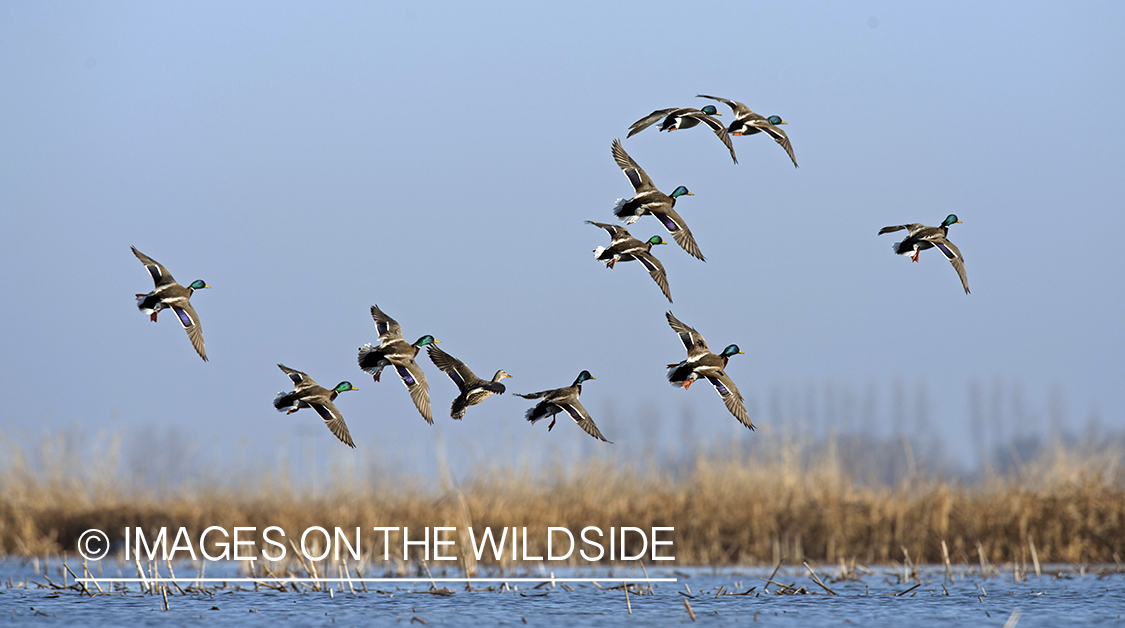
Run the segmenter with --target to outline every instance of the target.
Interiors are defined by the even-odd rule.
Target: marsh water
[[[758,624],[767,626],[856,625],[873,626],[931,625],[1017,626],[1125,626],[1125,574],[1116,566],[1047,566],[1041,575],[991,572],[986,579],[977,568],[953,569],[951,578],[943,567],[920,567],[916,573],[904,573],[902,566],[870,567],[841,572],[838,568],[816,568],[820,583],[814,581],[805,567],[722,569],[650,569],[647,574],[631,569],[572,570],[549,573],[507,573],[504,581],[449,582],[439,579],[459,574],[433,572],[434,582],[352,580],[325,584],[317,591],[308,584],[288,584],[285,589],[247,582],[223,581],[189,582],[200,575],[192,564],[172,565],[181,580],[164,591],[145,592],[141,583],[113,581],[137,575],[136,568],[111,561],[90,570],[97,579],[84,593],[57,558],[0,560],[0,622],[9,625],[193,625],[197,626],[352,625],[578,625],[609,626],[686,624],[695,621],[702,625]],[[207,578],[239,578],[235,564],[209,564],[204,572]],[[561,578],[607,578],[599,583],[566,581]],[[72,559],[67,563],[74,573],[83,574],[83,564]],[[626,588],[611,578],[638,578]],[[652,582],[665,577],[675,582]]]

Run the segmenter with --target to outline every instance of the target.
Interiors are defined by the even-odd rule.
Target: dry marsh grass
[[[863,480],[854,461],[844,460],[835,441],[816,444],[789,438],[752,450],[701,451],[674,466],[649,464],[630,466],[595,457],[533,468],[489,467],[463,477],[457,490],[442,468],[444,490],[402,477],[384,476],[360,483],[339,478],[314,491],[294,486],[284,474],[266,471],[222,486],[177,484],[158,490],[126,483],[112,454],[91,462],[68,454],[59,436],[45,438],[40,460],[53,461],[46,472],[24,459],[24,451],[9,443],[0,476],[0,555],[37,555],[73,551],[78,536],[89,527],[115,532],[136,525],[148,530],[186,527],[195,538],[207,526],[281,527],[291,535],[312,526],[371,529],[375,525],[413,528],[472,525],[478,534],[486,527],[528,527],[530,553],[543,555],[545,528],[560,525],[577,533],[582,527],[673,527],[675,565],[801,564],[804,560],[826,563],[943,563],[943,540],[952,564],[1029,563],[1033,553],[1039,562],[1090,563],[1119,561],[1125,550],[1125,452],[1115,446],[1094,451],[1058,445],[1013,471],[965,480],[910,474],[891,484]],[[381,535],[364,534],[365,552],[382,558]],[[114,436],[102,436],[96,451],[115,451]],[[865,456],[885,455],[876,448]]]

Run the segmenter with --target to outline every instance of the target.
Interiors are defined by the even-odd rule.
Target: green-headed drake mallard
[[[948,229],[950,225],[961,222],[955,214],[949,214],[938,228],[917,223],[903,225],[887,226],[879,230],[879,235],[905,229],[909,232],[904,240],[894,243],[893,249],[896,254],[911,257],[913,261],[917,262],[920,251],[930,248],[938,248],[950,262],[958,274],[966,294],[970,294],[963,258],[959,250],[952,242],[947,239]]]
[[[451,417],[455,420],[463,420],[468,407],[478,404],[494,394],[501,394],[505,393],[505,387],[499,380],[513,377],[503,370],[498,370],[490,381],[483,380],[472,372],[463,362],[453,357],[431,343],[427,348],[428,355],[435,366],[447,374],[457,386],[460,393],[454,400],[451,407]]]
[[[327,389],[317,384],[313,379],[303,372],[278,364],[279,368],[293,381],[295,387],[293,392],[279,392],[272,403],[276,409],[291,414],[301,408],[312,407],[321,417],[332,433],[342,442],[350,447],[355,448],[342,414],[333,402],[339,393],[358,389],[349,382],[343,381],[332,389]]]
[[[695,380],[705,378],[712,384],[720,395],[730,413],[751,430],[755,428],[745,408],[742,396],[731,379],[724,371],[730,356],[743,353],[736,344],[729,345],[717,356],[708,347],[703,337],[693,328],[686,325],[677,319],[671,312],[667,312],[666,317],[671,328],[677,333],[688,352],[688,358],[681,362],[668,365],[667,379],[674,386],[688,389]]]
[[[615,160],[635,189],[635,195],[629,199],[618,199],[613,210],[615,215],[630,225],[644,215],[654,215],[670,233],[674,239],[686,252],[703,261],[706,261],[686,223],[674,209],[677,197],[693,194],[684,186],[677,187],[670,195],[666,195],[656,188],[649,176],[628,154],[622,146],[619,139],[615,139],[612,144],[612,153]]]
[[[624,227],[592,221],[584,221],[607,231],[611,237],[611,243],[609,247],[598,246],[593,252],[596,259],[605,263],[608,268],[613,268],[616,262],[638,261],[643,265],[660,288],[668,300],[672,302],[665,270],[661,262],[651,252],[652,246],[667,244],[659,235],[655,235],[645,242],[640,241],[633,237]]]
[[[723,98],[705,95],[697,95],[697,97],[710,98],[724,103],[732,108],[735,118],[726,130],[731,136],[752,135],[764,131],[776,141],[789,155],[795,167],[798,167],[790,141],[785,132],[778,126],[788,124],[779,116],[773,115],[766,117],[754,112],[743,103]]]
[[[424,374],[414,359],[422,346],[438,342],[432,335],[424,335],[412,344],[406,343],[402,335],[401,326],[373,304],[371,311],[379,336],[380,344],[376,347],[368,343],[358,350],[358,365],[363,371],[373,375],[374,381],[378,382],[383,368],[388,365],[393,366],[400,376],[419,412],[429,424],[433,424],[428,391],[428,384]]]
[[[205,349],[204,340],[198,315],[189,300],[195,290],[210,288],[203,280],[197,280],[185,287],[176,282],[166,267],[139,251],[135,247],[131,247],[133,253],[142,262],[154,281],[155,289],[147,294],[136,294],[137,306],[143,313],[148,314],[153,322],[157,322],[158,312],[163,309],[172,309],[186,332],[192,345],[204,361],[208,360]]]
[[[604,442],[610,442],[601,433],[588,413],[580,403],[581,386],[584,381],[596,379],[587,371],[583,370],[571,386],[533,393],[515,395],[527,399],[542,399],[537,404],[526,412],[525,418],[533,424],[542,419],[548,417],[553,418],[547,430],[553,429],[556,419],[555,415],[562,411],[566,412],[586,433]]]
[[[721,115],[713,105],[707,105],[701,109],[687,108],[672,108],[657,110],[632,124],[627,138],[632,136],[647,128],[657,121],[663,118],[659,131],[671,131],[694,127],[704,122],[715,133],[728,149],[734,163],[738,164],[732,142],[726,129],[722,123],[712,117]]]

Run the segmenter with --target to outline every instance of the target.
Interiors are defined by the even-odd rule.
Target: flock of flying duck
[[[384,367],[392,367],[402,380],[422,418],[433,425],[427,378],[414,358],[424,346],[432,363],[456,384],[460,392],[451,404],[451,419],[462,420],[468,408],[506,390],[501,380],[511,376],[501,368],[489,381],[479,377],[463,363],[435,345],[440,342],[427,333],[411,344],[406,342],[399,323],[372,304],[371,313],[379,337],[378,345],[366,344],[358,350],[358,367],[378,382]],[[727,128],[714,118],[721,115],[712,104],[701,108],[669,108],[654,111],[631,125],[627,138],[660,121],[659,131],[672,131],[706,124],[724,144],[737,164],[731,137],[766,133],[782,147],[797,167],[792,145],[780,125],[788,124],[778,116],[762,117],[740,102],[706,95],[698,95],[727,104],[735,117]],[[743,353],[735,343],[715,354],[698,331],[680,321],[669,310],[665,319],[687,349],[687,359],[667,366],[667,378],[671,385],[685,389],[701,378],[711,383],[732,415],[750,430],[755,429],[737,387],[725,371],[730,356]],[[630,199],[618,199],[613,209],[615,216],[630,225],[646,214],[657,218],[679,246],[702,262],[706,260],[685,221],[674,209],[678,197],[693,194],[681,185],[669,195],[662,193],[616,138],[612,144],[612,155],[636,191]],[[166,267],[133,247],[132,251],[150,273],[155,285],[151,292],[136,295],[138,308],[156,323],[160,310],[171,309],[185,330],[193,347],[204,361],[208,361],[198,315],[190,302],[193,291],[211,287],[199,279],[185,287],[176,282]],[[292,380],[294,391],[279,393],[272,403],[277,410],[291,414],[302,408],[314,408],[337,439],[350,447],[355,447],[341,412],[333,402],[340,393],[358,389],[346,380],[327,390],[304,373],[278,363],[278,367]],[[666,244],[658,234],[642,242],[618,224],[585,221],[610,233],[611,245],[594,249],[594,257],[612,269],[617,262],[640,261],[669,302],[673,302],[662,263],[651,253],[652,246]],[[540,401],[524,414],[530,423],[551,417],[548,431],[553,429],[558,413],[565,412],[590,436],[608,443],[579,400],[583,383],[596,378],[584,369],[570,386],[516,396]],[[949,225],[962,222],[952,213],[937,227],[915,223],[883,227],[878,235],[906,229],[907,237],[894,244],[894,252],[917,261],[920,251],[935,247],[952,263],[967,295],[969,291],[963,259],[957,247],[947,239]]]

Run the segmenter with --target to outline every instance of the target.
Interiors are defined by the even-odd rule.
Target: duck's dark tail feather
[[[384,352],[371,344],[367,344],[358,350],[358,362],[359,366],[363,371],[374,375],[383,369],[379,364],[384,358]]]
[[[526,412],[525,415],[526,420],[533,424],[542,419],[548,417],[548,409],[551,404],[540,402]]]
[[[138,309],[144,313],[150,315],[162,308],[160,308],[161,302],[160,298],[151,293],[142,295],[138,295],[136,300]]]
[[[672,385],[678,387],[682,387],[685,381],[691,378],[694,370],[685,362],[668,366],[667,379]]]
[[[299,408],[299,397],[293,392],[280,392],[273,401],[273,405],[279,412],[293,411]]]
[[[463,420],[465,415],[468,404],[466,403],[467,399],[464,395],[460,395],[452,401],[451,412],[451,418],[455,420]]]
[[[617,200],[613,209],[614,214],[621,219],[626,219],[637,215],[636,209],[637,205],[633,201],[633,199],[626,199],[622,198]]]

